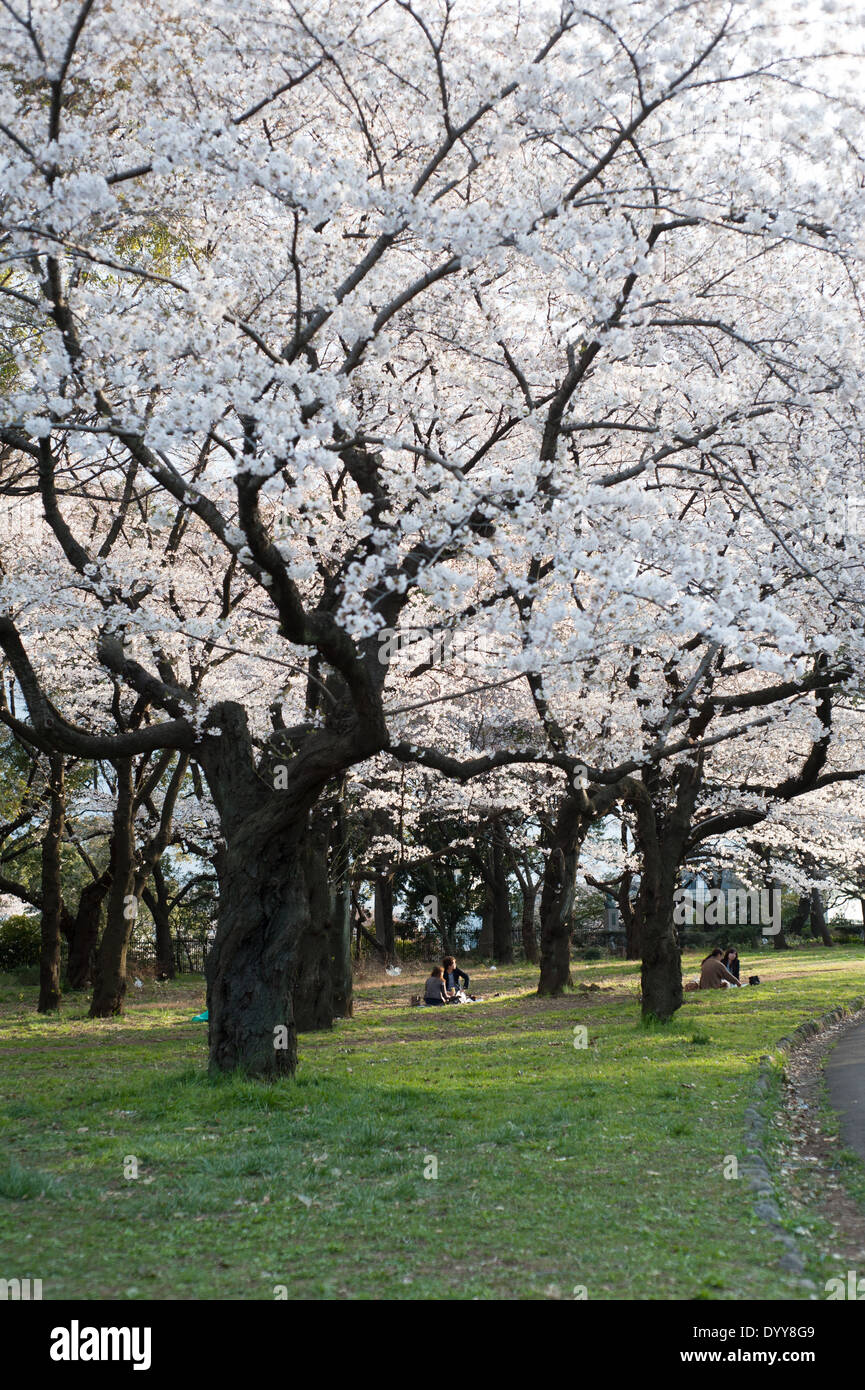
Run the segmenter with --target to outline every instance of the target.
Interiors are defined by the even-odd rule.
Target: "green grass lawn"
[[[574,981],[602,987],[551,1001],[533,996],[537,973],[523,966],[470,972],[484,1004],[444,1010],[409,1009],[406,1002],[424,970],[359,982],[356,1017],[326,1033],[302,1036],[298,1079],[269,1086],[235,1077],[211,1082],[206,1073],[206,1025],[189,1021],[205,1000],[203,980],[147,987],[119,1021],[88,1022],[84,1000],[67,999],[59,1019],[35,1013],[36,990],[5,981],[0,989],[0,1276],[42,1278],[44,1298],[273,1299],[278,1285],[292,1298],[572,1298],[580,1285],[591,1299],[808,1299],[809,1288],[776,1268],[781,1249],[754,1215],[746,1184],[722,1177],[726,1156],[744,1157],[743,1120],[760,1056],[796,1025],[864,992],[861,946],[749,956],[765,983],[758,989],[690,995],[671,1026],[646,1030],[638,1022],[638,966],[617,960],[575,964]],[[820,1283],[835,1272],[814,1249],[807,1274]],[[588,1047],[574,1048],[576,1026],[587,1028]]]

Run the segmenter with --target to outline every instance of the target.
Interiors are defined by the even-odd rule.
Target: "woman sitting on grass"
[[[739,986],[739,981],[723,963],[721,948],[715,948],[701,963],[700,989],[719,989],[731,984],[735,986]]]
[[[469,978],[466,973],[457,967],[455,957],[446,955],[443,959],[444,980],[448,995],[453,997],[462,990],[468,994]],[[462,986],[458,983],[462,980]]]
[[[432,968],[431,974],[426,981],[424,997],[424,1006],[444,1005],[448,1003],[443,968],[437,965]]]
[[[722,958],[722,963],[739,982],[740,979],[740,962],[736,948],[728,948],[725,952]]]

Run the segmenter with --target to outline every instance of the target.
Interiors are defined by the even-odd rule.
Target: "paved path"
[[[825,1074],[831,1103],[840,1116],[843,1143],[865,1159],[865,1018],[845,1034],[830,1054],[825,1065]]]

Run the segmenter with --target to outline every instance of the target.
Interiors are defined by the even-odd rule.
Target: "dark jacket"
[[[724,961],[724,963],[729,971],[738,979],[740,978],[740,960],[737,954],[736,959]]]
[[[469,976],[458,967],[455,967],[453,971],[445,971],[445,984],[448,990],[463,988],[467,993],[469,985]],[[461,987],[458,982],[461,979],[463,983]]]

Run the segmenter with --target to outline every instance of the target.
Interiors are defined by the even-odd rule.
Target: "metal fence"
[[[172,942],[174,954],[175,970],[179,973],[204,973],[207,956],[209,951],[210,943],[200,939],[181,937],[175,937]]]
[[[195,973],[204,974],[206,961],[211,943],[200,938],[186,937],[172,937],[172,947],[175,970],[177,974]],[[156,961],[155,947],[150,941],[134,947],[130,953],[130,967],[135,963],[146,967],[155,965]]]

